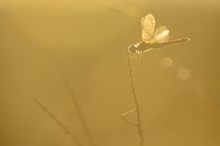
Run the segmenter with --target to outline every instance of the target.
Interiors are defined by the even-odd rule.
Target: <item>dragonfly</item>
[[[129,55],[130,54],[134,54],[138,56],[138,58],[142,58],[142,54],[149,51],[153,49],[158,49],[174,44],[182,42],[190,41],[190,38],[182,38],[171,40],[169,42],[169,36],[170,32],[168,28],[167,30],[167,27],[162,25],[157,28],[155,32],[155,28],[156,24],[155,17],[151,14],[147,14],[146,16],[141,19],[142,33],[142,37],[141,35],[142,41],[135,44],[130,45],[128,48]]]

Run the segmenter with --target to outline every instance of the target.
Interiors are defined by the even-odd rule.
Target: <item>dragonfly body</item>
[[[159,26],[155,31],[156,22],[154,16],[151,14],[149,14],[144,17],[143,17],[141,21],[142,29],[142,41],[136,44],[133,44],[129,46],[128,51],[129,53],[136,54],[141,56],[141,54],[146,52],[152,49],[157,49],[161,48],[174,44],[187,41],[191,40],[188,38],[182,38],[169,41],[169,35],[170,31],[164,26]]]
[[[182,42],[188,41],[191,39],[187,38],[182,38],[180,39],[172,40],[168,42],[160,43],[147,43],[143,41],[140,42],[136,44],[132,44],[128,49],[129,52],[132,53],[136,54],[140,53],[144,53],[152,49],[158,49],[174,44]]]

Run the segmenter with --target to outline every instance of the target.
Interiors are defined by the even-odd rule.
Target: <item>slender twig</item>
[[[133,126],[137,126],[137,123],[134,123],[129,121],[124,117],[129,114],[130,114],[135,111],[137,110],[135,109],[131,109],[133,110],[130,110],[121,114],[120,115],[120,116],[124,122],[128,124],[129,125]]]
[[[58,59],[57,56],[52,50],[48,49],[51,54],[53,55],[53,59],[55,63],[57,69],[61,75],[64,81],[67,88],[67,90],[69,94],[69,96],[70,96],[75,109],[80,121],[81,121],[82,126],[89,142],[91,146],[96,146],[95,141],[93,139],[92,135],[91,135],[85,119],[79,103],[78,102],[78,101],[74,93],[73,89],[71,85],[71,83],[65,75],[60,66],[59,65]]]
[[[135,111],[137,110],[135,109],[131,109],[133,110],[130,110],[121,114],[121,116],[124,116],[134,112]]]
[[[128,60],[129,69],[130,75],[130,81],[132,96],[134,101],[137,114],[137,127],[138,133],[140,140],[140,146],[143,146],[144,144],[144,138],[143,131],[142,122],[141,118],[140,109],[137,96],[136,93],[134,82],[133,71],[132,67],[129,53],[127,54]]]
[[[67,78],[64,73],[59,66],[58,62],[56,62],[56,66],[58,70],[63,78],[68,91],[70,98],[71,96],[72,102],[77,113],[80,120],[85,133],[91,146],[96,146],[96,145],[91,135],[85,119],[83,113],[76,97],[75,96],[74,92],[72,88],[71,83]]]
[[[48,115],[49,115],[52,120],[68,135],[69,135],[74,143],[78,146],[82,146],[82,144],[78,138],[70,131],[68,127],[61,122],[55,115],[55,114],[50,111],[47,107],[42,104],[39,100],[35,99],[36,104],[41,108],[43,112],[44,112]]]

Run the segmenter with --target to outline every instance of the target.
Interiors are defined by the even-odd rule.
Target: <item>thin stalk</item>
[[[75,96],[74,92],[72,88],[71,83],[66,77],[65,75],[59,66],[57,62],[56,63],[57,69],[58,69],[61,74],[61,75],[63,78],[68,92],[70,97],[71,97],[73,105],[74,105],[77,115],[78,113],[79,120],[80,120],[85,133],[89,142],[91,146],[96,146],[96,145],[91,135],[85,119],[82,111],[78,101],[76,97]]]
[[[129,52],[127,55],[128,59],[129,70],[130,74],[130,83],[132,95],[134,101],[135,107],[137,114],[137,127],[136,125],[138,132],[138,133],[140,140],[140,146],[143,146],[144,144],[144,137],[143,132],[142,121],[140,111],[140,107],[138,102],[138,98],[137,98],[135,86],[134,82],[134,78],[133,74],[134,74],[131,63],[130,58]]]
[[[54,114],[55,113],[53,113],[45,106],[38,100],[36,99],[35,101],[36,103],[42,110],[44,112],[48,115],[49,115],[52,120],[68,135],[69,135],[74,143],[78,146],[82,146],[82,144],[78,138],[70,131],[68,127],[61,122]]]

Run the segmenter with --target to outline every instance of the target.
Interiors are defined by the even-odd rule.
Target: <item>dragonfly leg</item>
[[[139,51],[137,50],[136,49],[135,56],[136,61],[138,61],[139,55]]]
[[[139,63],[141,63],[142,53],[143,52],[139,51]]]
[[[139,63],[142,63],[142,52],[140,52],[139,57]]]
[[[137,59],[136,59],[140,64],[142,61],[142,52],[139,50],[138,49],[136,55],[137,53]]]

